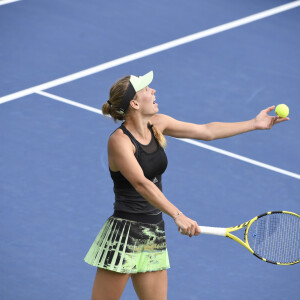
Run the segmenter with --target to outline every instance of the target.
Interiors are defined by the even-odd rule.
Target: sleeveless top
[[[119,128],[128,136],[135,147],[136,150],[134,154],[143,171],[146,178],[150,180],[162,191],[162,182],[161,177],[167,167],[167,157],[163,148],[159,144],[155,137],[151,126],[148,127],[151,133],[151,140],[148,145],[144,145],[138,142],[122,123],[122,124]],[[114,210],[122,212],[138,214],[146,214],[155,215],[160,213],[161,211],[153,206],[137,192],[127,179],[122,174],[120,171],[114,172],[110,170],[111,177],[114,183],[114,189],[115,197]]]

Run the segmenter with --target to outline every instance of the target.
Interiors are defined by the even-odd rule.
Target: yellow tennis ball
[[[280,105],[277,105],[275,109],[275,112],[279,117],[284,118],[282,117],[287,117],[289,114],[289,107],[287,105],[283,104],[278,104]]]

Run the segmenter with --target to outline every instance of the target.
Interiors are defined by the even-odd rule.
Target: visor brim
[[[139,77],[132,75],[131,74],[130,81],[134,88],[135,92],[137,92],[141,90],[147,86],[152,82],[153,78],[153,71],[151,71],[146,74],[142,76]]]

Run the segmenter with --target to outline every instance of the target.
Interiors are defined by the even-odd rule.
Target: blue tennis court
[[[101,106],[107,100],[110,86],[118,79],[128,74],[142,75],[153,69],[155,78],[150,86],[156,89],[156,97],[160,112],[180,120],[197,123],[220,122],[236,122],[252,119],[264,108],[285,102],[290,108],[290,121],[275,126],[269,131],[256,131],[226,139],[195,143],[167,137],[168,168],[163,179],[165,196],[188,216],[204,226],[227,227],[237,225],[267,211],[282,210],[300,213],[300,165],[299,154],[300,102],[300,57],[300,1],[259,0],[165,1],[95,1],[50,1],[22,0],[6,4],[0,0],[0,140],[0,196],[0,253],[2,262],[0,268],[0,298],[6,300],[65,299],[80,300],[89,299],[96,269],[86,264],[83,259],[100,228],[113,211],[114,198],[107,160],[107,141],[109,136],[119,125],[101,114]],[[300,287],[297,281],[300,275],[300,265],[288,266],[276,266],[257,259],[245,249],[229,239],[204,235],[190,239],[179,234],[172,218],[164,216],[171,267],[168,273],[168,299],[233,299],[298,299]],[[126,300],[137,299],[130,281],[121,298]]]

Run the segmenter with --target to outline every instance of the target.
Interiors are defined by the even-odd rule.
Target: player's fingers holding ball
[[[275,124],[276,124],[286,121],[290,120],[290,118],[288,117],[280,118],[278,116],[275,122]]]

